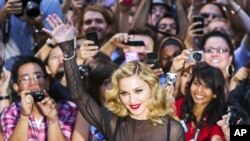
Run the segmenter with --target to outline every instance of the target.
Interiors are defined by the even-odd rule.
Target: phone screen
[[[139,56],[137,52],[125,52],[125,61],[127,62],[136,61],[140,61]]]

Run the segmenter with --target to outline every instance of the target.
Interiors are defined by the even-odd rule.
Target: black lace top
[[[167,116],[163,117],[164,126],[154,126],[150,120],[138,120],[130,118],[129,116],[125,117],[119,117],[115,115],[109,111],[105,108],[100,108],[86,91],[80,78],[80,75],[75,59],[71,59],[69,60],[65,60],[64,63],[65,71],[66,75],[67,83],[72,95],[72,98],[76,103],[81,113],[88,122],[93,125],[105,135],[108,141],[185,141],[185,134],[181,125],[179,122]],[[73,41],[69,41],[61,44],[60,46],[63,51],[64,55],[71,56],[75,53],[72,52],[73,48]],[[170,124],[168,129],[168,123]]]

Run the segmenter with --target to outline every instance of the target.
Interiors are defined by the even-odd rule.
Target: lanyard
[[[200,129],[198,128],[197,127],[194,137],[194,141],[198,141],[199,133],[200,133]]]

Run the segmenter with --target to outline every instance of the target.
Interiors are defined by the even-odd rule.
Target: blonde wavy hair
[[[166,94],[166,93],[163,88],[160,87],[159,83],[159,79],[157,75],[145,64],[141,62],[129,62],[120,67],[118,70],[116,70],[112,76],[112,89],[106,92],[106,105],[109,110],[115,114],[121,117],[125,117],[125,116],[129,115],[129,112],[123,104],[120,99],[119,86],[119,81],[123,78],[129,77],[135,75],[136,75],[146,82],[150,87],[151,91],[151,97],[147,108],[149,109],[150,113],[148,116],[149,120],[155,125],[163,125],[162,117],[166,116],[167,115],[171,117],[173,116],[174,110],[173,104],[174,100],[173,96],[170,94]]]

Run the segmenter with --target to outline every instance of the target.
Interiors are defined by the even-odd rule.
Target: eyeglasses
[[[205,18],[209,18],[211,15],[212,19],[222,17],[220,15],[209,13],[201,13],[200,15]]]
[[[176,25],[174,24],[159,24],[158,26],[158,30],[162,30],[161,31],[168,29],[166,28],[169,27],[172,29],[176,29]]]
[[[23,75],[19,81],[19,83],[23,83],[26,84],[31,82],[31,80],[34,80],[36,82],[42,82],[44,80],[45,76],[41,73],[37,72],[39,73],[36,73],[32,76],[31,76],[27,74]]]
[[[204,51],[206,53],[215,53],[215,51],[218,53],[225,53],[229,51],[227,48],[214,48],[210,47],[212,48],[205,48]]]

